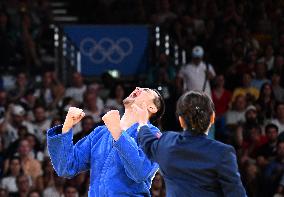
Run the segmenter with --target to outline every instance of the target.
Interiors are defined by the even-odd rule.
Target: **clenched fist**
[[[62,130],[63,134],[64,133],[68,131],[76,124],[85,116],[85,114],[82,109],[81,109],[74,107],[70,107],[66,116]]]
[[[112,110],[108,112],[102,117],[102,119],[110,132],[114,139],[115,140],[117,141],[119,138],[121,134],[120,119],[119,111],[117,110]]]

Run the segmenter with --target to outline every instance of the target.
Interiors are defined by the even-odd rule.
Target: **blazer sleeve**
[[[59,176],[70,178],[74,176],[80,172],[85,171],[90,169],[91,145],[92,137],[94,132],[96,133],[102,128],[98,127],[93,132],[79,141],[74,145],[72,140],[73,136],[72,129],[67,132],[68,133],[61,134],[62,126],[58,126],[48,130],[47,135],[47,146],[51,161],[55,170]]]
[[[120,137],[114,144],[114,146],[117,150],[122,163],[125,169],[127,176],[133,180],[138,183],[143,182],[150,178],[152,178],[158,169],[158,164],[155,163],[148,159],[144,152],[142,150],[137,144],[137,143],[128,133],[124,131]]]
[[[238,166],[235,152],[234,148],[230,146],[226,146],[226,148],[221,155],[221,162],[218,166],[218,176],[223,192],[224,196],[229,197],[247,197],[246,192],[242,184],[239,171],[238,170]]]
[[[160,138],[164,137],[164,133],[163,136],[160,132],[155,134],[152,132],[148,126],[142,126],[138,134],[138,142],[141,147],[145,153],[152,161],[157,162],[158,160],[157,156],[158,154],[158,147],[161,143],[160,142]]]

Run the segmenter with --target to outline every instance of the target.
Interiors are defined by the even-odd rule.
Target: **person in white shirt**
[[[35,135],[41,143],[44,143],[46,138],[46,132],[48,129],[50,125],[51,121],[47,117],[46,109],[41,105],[37,105],[39,106],[35,106],[33,110],[34,120],[33,122]]]
[[[3,134],[5,141],[4,145],[6,149],[8,146],[8,145],[15,141],[19,138],[18,131],[22,126],[25,126],[27,129],[28,133],[34,134],[34,125],[30,123],[30,122],[26,120],[26,112],[24,108],[20,105],[10,105],[7,112],[5,115],[5,118],[3,124],[3,128],[2,128],[4,132]]]
[[[1,180],[1,188],[5,188],[10,193],[14,193],[18,191],[18,189],[16,183],[16,177],[22,173],[23,173],[23,170],[21,166],[21,162],[19,157],[12,157],[10,160],[8,167],[8,171],[6,176]]]
[[[211,80],[216,76],[216,74],[212,65],[207,63],[203,61],[204,53],[204,49],[200,46],[195,46],[192,51],[192,62],[186,65],[181,68],[178,74],[179,84],[183,81],[183,90],[186,91],[196,90],[200,91],[204,91],[207,95],[211,96],[211,92],[210,81]]]
[[[84,83],[84,79],[82,75],[78,72],[74,72],[72,76],[72,86],[66,89],[65,96],[66,97],[70,97],[74,99],[77,103],[81,104],[83,101],[83,96],[86,91],[87,87]]]
[[[278,128],[279,132],[279,134],[283,132],[284,132],[284,104],[283,102],[279,102],[276,107],[276,118],[271,121],[271,123],[275,124]]]
[[[244,123],[245,121],[246,106],[247,106],[246,100],[244,95],[238,95],[235,100],[235,101],[232,106],[232,109],[228,110],[225,116],[226,124],[228,125],[232,125],[240,123]]]

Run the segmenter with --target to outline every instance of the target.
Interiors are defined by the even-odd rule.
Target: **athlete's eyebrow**
[[[144,88],[144,90],[148,92],[152,90],[148,88]]]

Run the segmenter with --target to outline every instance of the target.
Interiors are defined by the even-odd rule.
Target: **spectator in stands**
[[[106,100],[105,109],[106,112],[110,110],[119,110],[119,111],[122,116],[124,112],[123,100],[125,97],[125,89],[123,85],[121,84],[116,84],[112,89],[110,93],[109,98]]]
[[[102,110],[103,110],[104,105],[102,99],[97,95],[98,93],[96,89],[88,88],[84,95],[84,103],[83,101],[84,107],[84,111],[86,115],[91,115],[96,124],[97,123],[101,122],[101,116],[103,112]]]
[[[54,172],[52,164],[49,158],[47,157],[43,160],[42,164],[43,174],[41,176],[37,177],[35,184],[34,184],[37,189],[42,192],[47,188],[49,187],[53,187],[55,183],[55,172]]]
[[[238,95],[235,100],[233,104],[232,103],[232,108],[228,111],[227,112],[225,117],[226,119],[226,124],[228,125],[233,124],[244,123],[245,121],[245,113],[247,105],[245,96],[243,95]]]
[[[176,14],[171,11],[170,1],[168,0],[159,0],[158,2],[157,0],[157,5],[156,10],[157,8],[157,13],[152,16],[151,19],[154,24],[160,24],[160,25],[168,23],[173,20],[177,17]]]
[[[247,195],[251,197],[258,197],[262,196],[260,191],[261,187],[261,172],[260,170],[254,162],[250,161],[246,161],[243,168],[244,168],[242,179]]]
[[[0,172],[0,177],[2,177],[4,172],[4,168],[3,168],[6,156],[6,149],[4,149],[4,145],[3,138],[0,134],[0,167],[1,165]]]
[[[182,67],[178,74],[178,77],[183,81],[183,85],[184,91],[197,90],[201,91],[205,91],[207,94],[211,96],[211,91],[210,82],[215,76],[216,75],[214,70],[212,66],[208,63],[203,61],[204,53],[204,52],[203,48],[199,46],[195,46],[192,50],[192,62],[186,66]],[[181,81],[179,84],[182,85]]]
[[[15,87],[9,92],[10,100],[16,102],[20,100],[26,93],[29,87],[28,77],[26,73],[25,72],[21,72],[17,74],[16,80]]]
[[[273,90],[273,89],[270,83],[264,83],[261,88],[260,90],[260,94],[258,99],[256,102],[256,106],[259,113],[259,118],[260,118],[262,123],[266,124],[268,122],[273,118],[274,114],[274,107],[276,103],[275,96]]]
[[[282,55],[277,55],[275,58],[274,64],[272,70],[269,72],[278,73],[281,77],[282,75],[280,74],[284,74],[283,73],[284,59]],[[283,40],[284,38],[284,33],[283,35]]]
[[[215,79],[215,86],[212,91],[212,99],[215,106],[215,112],[216,116],[215,123],[216,132],[215,135],[216,139],[218,139],[222,140],[225,136],[224,137],[225,127],[225,113],[229,110],[232,93],[226,89],[225,90],[224,84],[225,86],[225,80],[223,75],[217,75],[217,77]]]
[[[51,122],[50,121],[47,117],[47,111],[43,105],[38,105],[34,107],[33,111],[34,117],[34,121],[32,122],[34,126],[34,131],[36,136],[41,143],[45,142],[45,140],[46,132],[49,127]]]
[[[25,95],[23,95],[20,99],[19,104],[20,104],[24,107],[27,112],[27,120],[32,121],[34,117],[33,110],[35,106],[39,104],[39,100],[37,98],[35,94],[35,90],[34,89],[30,89],[26,91]]]
[[[80,196],[87,196],[88,194],[89,187],[89,183],[90,179],[89,178],[89,174],[86,172],[84,172],[79,174],[71,180],[67,180],[66,185],[75,186],[78,191]]]
[[[20,175],[21,174],[23,174],[23,170],[21,165],[21,161],[19,157],[13,157],[9,160],[8,169],[7,173],[6,173],[1,181],[1,188],[5,188],[9,193],[10,194],[12,194],[18,191],[18,189],[16,183],[16,177]]]
[[[28,193],[27,197],[41,197],[41,193],[39,191],[35,189],[36,190],[32,190]]]
[[[30,183],[29,178],[28,176],[24,174],[21,174],[17,176],[16,181],[17,186],[18,190],[18,192],[16,192],[15,196],[21,196],[19,197],[26,196],[27,196],[29,192],[31,189],[32,185]]]
[[[43,77],[41,85],[36,91],[36,94],[41,101],[41,103],[43,103],[47,109],[52,110],[54,110],[59,101],[63,98],[65,89],[64,88],[62,84],[60,83],[55,74],[55,72],[51,71],[46,71],[43,75]]]
[[[79,195],[79,193],[76,187],[75,186],[67,185],[64,187],[64,197],[78,197]]]
[[[279,134],[283,132],[284,130],[284,103],[280,102],[276,104],[276,117],[270,122],[274,124],[278,127],[279,133]]]
[[[19,127],[17,132],[19,137],[18,138],[18,139],[13,142],[9,144],[8,148],[6,150],[6,154],[9,155],[14,155],[17,151],[18,146],[19,148],[19,143],[22,139],[26,139],[25,138],[28,133],[27,127],[23,126],[21,126]]]
[[[251,82],[251,86],[256,88],[256,89],[260,90],[263,84],[265,83],[269,83],[271,82],[267,79],[266,74],[267,70],[266,68],[266,64],[264,62],[260,61],[258,61],[255,68],[255,77]]]
[[[274,74],[273,72],[272,79],[272,86],[276,101],[280,102],[284,102],[284,88],[280,86],[280,82],[281,78],[280,74],[275,72]]]
[[[278,73],[280,76],[280,86],[282,86],[283,88],[284,84],[284,79],[283,75],[284,71],[284,60],[283,56],[284,54],[282,55],[280,55],[276,56],[274,65],[273,69],[270,73],[271,76],[271,73]],[[283,35],[283,40],[284,38],[284,33]]]
[[[265,179],[264,178],[265,184],[265,195],[263,196],[273,196],[273,194],[277,192],[277,188],[282,175],[284,171],[284,162],[283,164],[284,158],[284,143],[283,141],[279,141],[277,145],[277,153],[276,158],[269,163],[264,173]]]
[[[54,170],[54,184],[49,186],[44,189],[43,193],[43,197],[63,197],[63,196],[65,197],[63,193],[64,193],[64,189],[65,179],[58,176]]]
[[[19,137],[18,132],[21,127],[24,126],[26,127],[28,132],[30,133],[34,133],[34,129],[32,124],[28,121],[25,120],[26,112],[22,106],[20,105],[10,105],[6,114],[4,126],[2,129],[4,130],[5,146],[6,147],[11,143],[18,139]]]
[[[74,99],[77,104],[81,104],[83,101],[83,96],[87,88],[86,84],[84,84],[84,79],[80,72],[74,72],[72,75],[72,85],[68,88],[67,88],[65,93],[65,97],[70,97]]]
[[[95,127],[95,123],[92,116],[88,115],[90,116],[85,116],[82,120],[81,124],[82,130],[78,133],[75,135],[74,136],[73,140],[74,144],[78,142],[78,141],[91,133],[91,132]]]
[[[266,68],[266,69],[268,72],[272,70],[273,69],[275,57],[274,56],[274,50],[272,45],[270,44],[266,46],[264,54],[264,58],[263,56],[259,61],[263,62],[267,67]]]
[[[257,154],[258,155],[258,159],[260,159],[260,157],[263,157],[263,159],[261,159],[265,161],[265,164],[269,164],[267,163],[271,161],[276,157],[277,151],[276,153],[277,147],[278,127],[276,125],[272,124],[268,124],[265,128],[265,133],[267,140],[267,142],[260,147]]]
[[[25,138],[29,143],[31,150],[31,157],[41,162],[43,161],[44,157],[42,150],[41,144],[39,140],[37,139],[35,135],[29,133],[25,135]]]
[[[0,196],[3,197],[9,197],[9,194],[7,190],[3,188],[0,188]]]
[[[16,53],[15,53],[17,45],[16,44],[11,35],[12,31],[11,27],[9,23],[9,17],[7,13],[5,11],[1,10],[0,13],[0,43],[1,47],[0,52],[0,67],[1,71],[5,71],[12,61],[13,60],[12,57],[14,57]]]
[[[214,103],[215,107],[216,118],[221,117],[227,112],[230,106],[229,105],[231,100],[231,96],[232,96],[231,92],[226,89],[225,88],[225,80],[223,75],[218,75],[215,80],[215,86],[212,91],[212,99]]]
[[[250,128],[248,128],[248,137],[246,138],[244,138],[242,145],[243,152],[242,157],[242,162],[246,161],[246,159],[254,159],[254,161],[257,157],[257,154],[261,146],[262,146],[266,143],[267,143],[267,137],[262,135],[261,127],[257,125],[250,125]]]
[[[42,173],[41,165],[39,161],[31,157],[31,147],[28,141],[24,139],[19,142],[18,153],[19,157],[20,157],[23,170],[25,174],[31,176],[34,184],[37,177],[41,175]]]
[[[63,123],[63,122],[60,116],[54,116],[52,120],[51,121],[50,128],[55,127],[53,126],[57,126]]]
[[[6,91],[2,89],[0,89],[0,104],[1,114],[0,118],[3,118],[5,114],[4,115],[5,109],[8,105],[8,96]]]
[[[244,140],[245,141],[249,141],[250,135],[250,131],[253,126],[259,125],[258,119],[258,115],[256,107],[252,105],[250,105],[246,108],[245,113],[245,122],[242,124],[237,125],[237,126],[234,131],[230,131],[232,132],[231,135],[234,134],[236,135],[230,136],[228,137],[233,137],[233,142],[236,143],[237,148],[242,148]]]
[[[158,172],[157,172],[152,182],[151,191],[151,196],[154,197],[164,197],[166,196],[164,182],[162,175]]]
[[[251,83],[252,77],[249,73],[245,73],[242,77],[242,83],[241,87],[238,87],[233,91],[232,102],[234,102],[237,96],[238,95],[242,95],[246,97],[247,97],[248,100],[253,102],[254,101],[259,98],[259,90],[251,86]]]

